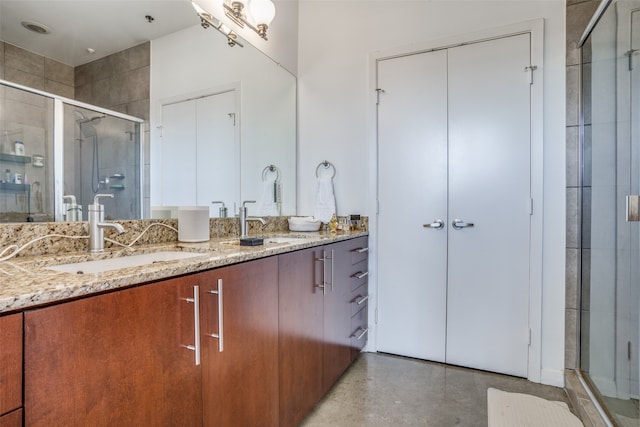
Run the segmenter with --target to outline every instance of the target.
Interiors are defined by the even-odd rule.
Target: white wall
[[[537,376],[545,383],[562,385],[564,361],[565,191],[565,5],[563,0],[544,1],[336,1],[301,0],[299,10],[298,88],[299,92],[298,214],[312,214],[316,165],[324,159],[331,161],[338,171],[334,180],[338,214],[358,213],[375,216],[375,169],[370,166],[375,144],[375,110],[372,106],[370,54],[404,46],[409,52],[412,45],[540,18],[545,18],[544,91],[544,208],[542,329],[541,368]],[[402,220],[402,207],[398,207],[399,220]],[[407,200],[416,195],[406,194]]]

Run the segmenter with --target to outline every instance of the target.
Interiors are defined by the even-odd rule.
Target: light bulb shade
[[[264,25],[268,26],[274,18],[275,14],[275,7],[273,3],[269,0],[251,0],[249,7],[251,14],[257,25]]]

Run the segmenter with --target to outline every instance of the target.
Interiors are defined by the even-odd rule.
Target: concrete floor
[[[506,391],[527,393],[551,400],[569,402],[564,389],[532,383],[524,379],[412,359],[376,353],[363,353],[329,392],[302,424],[303,427],[328,426],[336,427],[393,426],[422,426],[445,427],[454,426],[487,427],[487,388],[491,387]]]

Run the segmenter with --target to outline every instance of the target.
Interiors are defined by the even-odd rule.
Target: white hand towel
[[[336,213],[336,203],[333,188],[333,182],[331,177],[321,177],[318,178],[314,211],[314,217],[320,220],[324,223],[328,223],[331,219],[332,215]]]
[[[275,178],[263,181],[263,189],[262,194],[258,202],[257,211],[257,215],[262,216],[279,216],[278,206],[276,202],[276,185]]]

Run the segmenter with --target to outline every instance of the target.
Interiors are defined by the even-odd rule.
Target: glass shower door
[[[628,219],[628,206],[640,192],[640,1],[614,1],[607,9],[583,47],[583,122],[582,252],[581,345],[581,369],[597,392],[605,410],[622,426],[640,426],[638,398],[640,394],[639,385],[640,319],[638,315],[640,303],[640,223]]]

